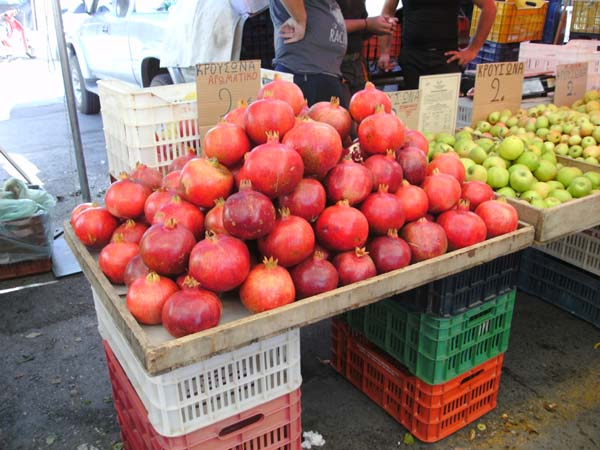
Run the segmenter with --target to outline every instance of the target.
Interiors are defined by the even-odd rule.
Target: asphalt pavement
[[[471,425],[436,444],[404,443],[405,429],[329,367],[330,321],[324,321],[302,329],[302,418],[304,430],[318,431],[325,439],[324,450],[459,449],[588,450],[600,448],[600,349],[594,349],[600,341],[600,330],[536,298],[518,293],[509,347],[505,357],[496,408]],[[81,273],[57,279],[50,273],[0,282],[0,347],[2,351],[0,378],[0,449],[108,450],[120,448],[120,435],[112,400],[110,385],[89,284]],[[59,74],[41,61],[10,63],[0,61],[0,87],[4,116],[0,115],[0,144],[32,173],[59,200],[51,216],[58,230],[73,208],[81,200],[76,169]],[[79,116],[92,198],[101,201],[109,182],[101,116]],[[5,101],[6,79],[13,80],[9,101]],[[7,166],[0,160],[0,180],[8,177]],[[22,71],[38,73],[37,77],[21,75]],[[42,85],[30,86],[32,78]]]

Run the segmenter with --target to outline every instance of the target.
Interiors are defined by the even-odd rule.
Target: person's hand
[[[478,55],[478,51],[468,47],[462,50],[455,50],[449,51],[444,53],[445,56],[449,56],[447,63],[450,63],[456,60],[460,66],[466,66],[470,62]]]
[[[377,64],[379,68],[387,72],[391,70],[394,66],[394,62],[390,60],[390,55],[385,53],[382,53],[378,59],[378,64]]]
[[[367,30],[372,33],[378,35],[392,35],[394,32],[397,25],[398,19],[395,17],[389,17],[381,15],[380,16],[372,17],[367,18]]]
[[[279,35],[283,38],[283,42],[286,44],[297,42],[303,39],[305,35],[306,28],[306,24],[297,22],[293,17],[292,16],[281,25],[279,32]]]

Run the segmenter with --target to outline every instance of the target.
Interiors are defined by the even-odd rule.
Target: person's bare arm
[[[475,58],[482,47],[493,25],[496,14],[496,8],[494,0],[473,0],[473,3],[479,7],[481,11],[475,34],[471,40],[469,46],[462,50],[455,50],[444,53],[446,56],[450,56],[447,62],[457,61],[459,65],[464,66]]]
[[[286,11],[290,14],[290,18],[282,24],[279,30],[279,35],[284,39],[284,43],[288,44],[289,43],[297,42],[303,39],[306,31],[307,16],[305,7],[304,0],[280,0]]]
[[[379,52],[378,67],[386,71],[389,71],[393,65],[390,61],[391,34],[386,34],[379,37]],[[395,12],[397,8],[399,0],[386,0],[383,6],[381,16],[389,18],[395,18]]]
[[[378,35],[389,35],[393,34],[398,20],[394,17],[388,17],[381,15],[374,17],[370,17],[363,19],[345,19],[346,28],[348,33],[363,32],[369,32]]]

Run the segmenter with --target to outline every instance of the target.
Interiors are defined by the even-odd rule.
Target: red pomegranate
[[[206,156],[210,158],[216,158],[219,162],[227,167],[231,167],[243,160],[244,154],[251,150],[251,144],[243,128],[231,123],[223,121],[219,123],[214,127],[208,130],[204,138],[204,142],[203,149]]]
[[[421,218],[416,221],[410,223],[404,226],[401,232],[401,237],[407,242],[410,247],[412,256],[411,261],[417,262],[443,255],[447,251],[448,243],[446,235],[442,226],[425,218]]]
[[[280,207],[289,209],[292,215],[301,217],[310,222],[314,222],[326,206],[326,194],[323,185],[315,179],[303,178],[291,193],[279,197],[278,202]]]
[[[339,278],[337,270],[333,264],[326,259],[323,253],[319,251],[315,251],[312,256],[291,269],[291,274],[296,290],[297,298],[305,298],[335,289],[338,286]]]
[[[97,208],[101,205],[95,202],[88,202],[77,205],[72,211],[70,217],[70,223],[73,227],[75,220],[80,213],[88,209],[93,208]]]
[[[296,216],[290,215],[290,211],[286,208],[282,208],[280,212],[280,217],[275,223],[273,228],[269,234],[263,237],[258,240],[258,248],[262,255],[267,257],[271,257],[277,260],[279,265],[285,267],[291,267],[301,262],[310,256],[314,250],[315,240],[313,229],[306,219]]]
[[[427,157],[417,147],[406,147],[396,152],[396,159],[403,169],[403,176],[410,184],[417,185],[421,185],[427,174]]]
[[[154,168],[151,168],[146,165],[142,163],[138,162],[135,168],[129,175],[130,179],[147,187],[152,191],[159,188],[161,185],[162,179],[163,177],[160,171]]]
[[[148,223],[152,224],[154,220],[154,216],[161,206],[169,202],[174,195],[177,195],[173,192],[162,189],[158,189],[151,194],[146,200],[144,207],[144,215]]]
[[[129,219],[117,227],[113,233],[111,238],[111,242],[115,242],[119,239],[124,241],[134,243],[138,245],[141,238],[149,226],[143,223],[137,222],[131,219]],[[121,238],[117,238],[118,235]]]
[[[166,330],[173,336],[177,338],[181,337],[214,327],[218,325],[222,314],[222,305],[220,300],[214,293],[200,288],[194,289],[187,289],[174,292],[166,301],[162,310],[162,323]]]
[[[168,173],[182,170],[186,163],[190,160],[198,157],[195,149],[190,147],[187,151],[187,153],[174,159],[170,164],[168,168]]]
[[[343,252],[335,256],[333,260],[333,263],[339,275],[339,282],[342,286],[357,282],[377,275],[377,271],[374,262],[365,249],[356,247],[356,249]]]
[[[74,233],[83,244],[89,247],[96,248],[100,248],[106,245],[110,240],[114,231],[118,225],[118,221],[114,216],[109,213],[107,209],[100,207],[91,207],[80,212],[76,217],[73,226]]]
[[[374,263],[378,273],[384,273],[405,267],[410,264],[411,258],[411,251],[409,246],[403,239],[399,238],[396,229],[390,229],[386,236],[378,236],[371,240],[367,248],[370,255]]]
[[[211,231],[216,234],[229,234],[224,226],[223,219],[223,212],[225,200],[220,198],[215,201],[215,206],[206,213],[205,220],[204,224],[206,231]]]
[[[273,228],[276,218],[276,214],[275,209],[270,199],[265,195],[252,189],[252,183],[248,180],[242,180],[240,184],[240,190],[226,199],[223,210],[223,223],[226,230],[233,236],[246,240],[256,239],[267,235]]]
[[[453,250],[463,248],[484,241],[487,233],[486,226],[483,220],[476,214],[469,210],[469,202],[465,200],[459,200],[457,208],[443,212],[437,219],[437,223],[442,226],[446,234],[448,241],[448,249]]]
[[[403,172],[402,168],[395,158],[395,152],[388,150],[385,155],[372,155],[364,162],[364,166],[370,170],[373,178],[373,190],[377,190],[379,185],[383,184],[388,186],[388,192],[393,193],[401,186],[403,178]]]
[[[186,164],[182,170],[181,177],[181,184],[183,187],[185,199],[194,204],[201,207],[208,208],[212,207],[215,200],[221,197],[226,198],[232,190],[233,186],[233,176],[229,170],[215,159],[198,158],[190,161]]]
[[[440,173],[445,173],[452,176],[457,179],[458,182],[462,184],[465,178],[465,169],[463,164],[456,153],[451,152],[447,153],[438,153],[429,164],[427,168],[427,174],[430,175],[437,169]]]
[[[223,120],[229,123],[232,123],[237,125],[243,129],[245,129],[245,116],[248,105],[247,101],[242,99],[238,101],[237,107],[232,110],[223,117]]]
[[[422,187],[426,194],[429,200],[429,212],[435,214],[448,210],[455,206],[460,198],[461,194],[461,186],[455,177],[444,173],[440,173],[434,170],[433,174],[426,177],[423,182]]]
[[[145,277],[136,279],[129,287],[126,298],[126,305],[128,309],[138,322],[148,325],[156,325],[161,323],[163,306],[167,300],[178,288],[174,281],[170,279],[152,272]]]
[[[261,144],[267,142],[267,132],[276,132],[282,139],[295,123],[295,117],[293,109],[287,102],[270,97],[266,97],[255,101],[248,106],[245,113],[245,131],[253,142],[257,144]]]
[[[153,224],[163,224],[174,218],[178,225],[185,227],[192,232],[196,240],[201,239],[204,234],[204,214],[194,205],[181,199],[178,195],[174,195],[170,201],[161,206],[154,216]]]
[[[357,92],[351,97],[349,104],[349,112],[354,120],[359,123],[367,117],[375,113],[376,109],[379,105],[383,105],[385,112],[390,113],[392,110],[391,100],[384,92],[377,89],[373,83],[367,82],[364,89]]]
[[[500,235],[512,232],[516,230],[518,226],[518,214],[515,208],[503,199],[496,200],[489,200],[482,203],[475,209],[475,213],[484,220],[487,230],[487,238],[491,238]]]
[[[143,262],[139,253],[130,259],[125,269],[123,278],[124,280],[124,284],[127,286],[131,285],[136,279],[144,277],[148,275],[151,271]],[[139,246],[138,249],[139,252]]]
[[[336,129],[342,140],[349,136],[352,128],[352,118],[349,112],[344,107],[340,106],[339,98],[333,96],[329,102],[323,101],[313,104],[308,111],[308,116],[315,121],[329,124]]]
[[[274,80],[266,84],[259,89],[257,96],[258,99],[269,98],[279,99],[287,103],[292,107],[295,116],[300,114],[305,104],[304,94],[303,93],[299,86],[292,82],[281,79],[279,75],[276,75]]]
[[[268,133],[268,139],[266,143],[257,146],[245,157],[243,169],[245,177],[251,181],[254,189],[272,198],[287,194],[293,191],[303,177],[304,169],[304,164],[300,154],[288,146],[279,142],[277,133]]]
[[[493,189],[487,184],[483,182],[474,180],[476,181],[468,181],[462,185],[462,189],[461,198],[468,200],[470,205],[470,208],[473,212],[477,207],[478,205],[485,201],[495,199],[495,195]]]
[[[240,289],[240,298],[244,306],[252,313],[258,313],[276,308],[293,302],[296,294],[294,284],[290,274],[285,268],[278,266],[276,260],[265,258],[262,263],[253,267]]]
[[[207,232],[206,238],[195,245],[189,259],[189,274],[195,278],[203,288],[218,292],[223,292],[231,290],[239,286],[246,278],[250,269],[250,255],[247,247],[243,241],[232,236]]]
[[[404,180],[401,187],[397,190],[395,194],[400,200],[402,204],[406,222],[411,222],[425,216],[429,208],[429,200],[426,193],[420,187],[412,185],[406,180]]]
[[[380,107],[376,113],[369,116],[360,122],[358,129],[358,136],[361,149],[368,154],[384,154],[389,150],[397,151],[404,144],[405,134],[405,127],[401,120],[392,113],[384,112]]]
[[[164,190],[172,192],[177,194],[181,196],[183,195],[183,190],[180,181],[181,174],[181,170],[176,170],[170,172],[163,177],[160,188]]]
[[[332,126],[326,123],[311,121],[302,121],[295,126],[288,132],[282,142],[299,153],[304,163],[304,176],[321,179],[339,162],[343,151],[342,142],[338,133]]]
[[[378,192],[370,194],[361,205],[360,210],[368,220],[371,233],[377,235],[386,235],[389,229],[399,229],[404,225],[405,217],[403,202],[394,194],[388,193],[386,185],[380,185]]]
[[[113,216],[124,219],[140,217],[144,212],[144,205],[146,200],[152,192],[149,188],[128,178],[126,174],[122,174],[121,179],[110,185],[105,194],[105,202],[106,208]]]
[[[327,248],[338,251],[347,251],[364,245],[368,237],[369,225],[367,219],[362,212],[348,204],[347,200],[342,200],[336,204],[326,208],[316,221],[315,230],[318,241]]]
[[[152,225],[146,232],[142,238],[139,245],[140,249],[140,254],[144,263],[152,270],[162,275],[177,275],[182,273],[186,270],[190,253],[196,242],[192,232],[185,227],[179,226],[174,219],[170,219],[166,223]]]
[[[362,164],[354,162],[350,158],[346,158],[333,168],[329,173],[324,183],[328,199],[332,202],[336,202],[342,200],[347,200],[351,206],[362,202],[371,193],[373,180],[372,175],[368,168]]]
[[[405,146],[411,146],[419,148],[427,157],[429,148],[429,142],[425,136],[420,132],[416,130],[407,130],[405,137]]]
[[[139,254],[139,249],[138,244],[130,242],[123,241],[122,235],[117,235],[114,241],[106,245],[99,254],[98,263],[101,270],[113,284],[123,284],[125,270],[128,264],[133,257]]]

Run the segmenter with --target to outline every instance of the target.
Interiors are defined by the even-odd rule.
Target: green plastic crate
[[[516,293],[516,289],[450,318],[435,317],[424,313],[412,312],[404,307],[397,300],[388,299],[375,303],[364,308],[346,313],[344,319],[350,327],[362,333],[374,344],[396,359],[412,373],[428,384],[441,384],[506,351],[508,344]]]

